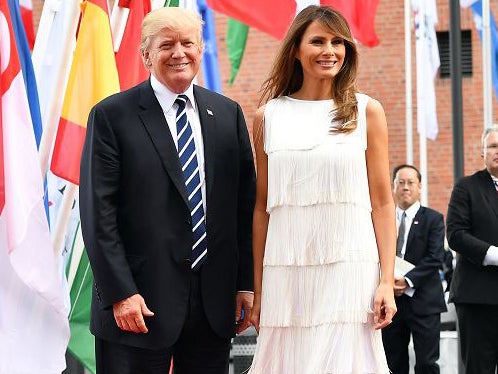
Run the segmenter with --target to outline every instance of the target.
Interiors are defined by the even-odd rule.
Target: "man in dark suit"
[[[447,234],[450,247],[457,252],[457,261],[450,289],[450,301],[455,304],[457,315],[462,360],[466,374],[495,374],[498,367],[498,126],[494,125],[483,132],[481,143],[485,165],[485,169],[463,178],[455,184],[448,207],[447,222]]]
[[[92,303],[91,330],[96,337],[97,373],[168,373],[172,357],[176,374],[227,374],[231,336],[248,328],[253,296],[251,230],[255,191],[255,174],[251,147],[242,111],[237,102],[192,84],[199,69],[202,50],[202,21],[196,13],[179,8],[161,8],[148,14],[143,22],[141,51],[144,63],[151,73],[150,80],[104,100],[95,106],[90,113],[81,166],[80,200],[82,229],[95,280]]]
[[[411,334],[413,341],[416,359],[415,374],[440,373],[437,362],[439,358],[440,320],[440,313],[446,310],[446,306],[439,271],[442,266],[444,251],[444,223],[442,214],[429,208],[421,206],[419,201],[421,188],[421,174],[413,165],[400,165],[393,170],[393,188],[396,205],[396,214],[398,233],[396,255],[414,266],[410,271],[401,265],[402,261],[397,260],[394,291],[398,310],[391,324],[382,330],[383,340],[389,368],[394,374],[409,374],[409,362],[408,347]]]

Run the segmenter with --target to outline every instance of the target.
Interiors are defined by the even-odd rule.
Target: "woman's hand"
[[[251,313],[250,319],[250,323],[253,325],[257,332],[259,334],[260,325],[259,327],[260,320],[261,300],[261,294],[255,292],[254,296],[253,307]]]
[[[381,329],[389,325],[392,321],[393,317],[397,311],[397,309],[394,298],[393,284],[381,283],[377,288],[374,299],[374,321],[375,329]]]

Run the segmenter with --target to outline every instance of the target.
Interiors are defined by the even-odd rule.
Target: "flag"
[[[231,73],[229,83],[231,85],[233,84],[238,73],[242,59],[244,53],[249,30],[248,26],[236,20],[229,18],[228,23],[226,37],[228,56],[231,68]]]
[[[27,39],[30,51],[34,46],[35,41],[35,37],[33,21],[33,5],[32,0],[19,0],[19,3],[22,20],[26,34]]]
[[[254,27],[278,39],[283,38],[296,14],[305,7],[312,4],[319,5],[327,5],[340,11],[348,21],[354,37],[363,44],[370,47],[377,45],[379,41],[376,35],[374,24],[376,11],[379,0],[275,0],[270,3],[265,0],[240,0],[236,1],[228,0],[207,0],[208,5],[213,9],[237,20],[251,27]]]
[[[495,97],[498,98],[498,32],[494,16],[490,9],[490,25],[491,47],[491,59],[492,81],[495,92]],[[473,2],[474,3],[469,4],[472,10],[475,24],[480,38],[482,43],[482,23],[482,1],[478,0]]]
[[[32,57],[33,64],[39,92],[44,93],[39,98],[42,121],[44,132],[44,140],[49,144],[44,148],[43,143],[40,149],[42,164],[44,171],[48,168],[49,153],[52,147],[61,112],[67,82],[71,65],[76,38],[76,31],[80,15],[79,6],[79,0],[45,0],[43,7]]]
[[[204,44],[203,53],[203,57],[201,61],[202,65],[203,81],[205,87],[210,90],[220,93],[222,90],[219,69],[217,48],[216,41],[216,34],[214,16],[213,10],[208,7],[205,0],[197,0],[197,4],[189,0],[183,0],[183,7],[192,9],[198,11],[202,17],[203,23],[202,32]],[[182,2],[180,2],[180,6],[182,6]]]
[[[18,0],[8,0],[10,10],[12,25],[20,61],[22,71],[26,88],[30,111],[37,147],[39,147],[42,133],[42,125],[39,102],[37,87],[31,56],[32,45],[28,44],[27,29],[25,33],[25,25],[23,25],[24,19],[21,18],[21,12]]]
[[[150,0],[119,0],[117,4],[119,8],[126,8],[130,10],[127,19],[126,24],[116,55],[116,64],[119,76],[121,90],[125,90],[145,80],[149,77],[149,71],[144,67],[141,56],[139,52],[140,48],[141,34],[141,24],[144,17],[151,9],[151,4]]]
[[[415,16],[416,54],[417,92],[417,126],[419,133],[424,125],[427,139],[435,140],[438,133],[438,125],[436,107],[436,99],[434,82],[440,63],[435,27],[437,23],[437,8],[435,0],[412,0],[412,6]]]
[[[51,164],[51,169],[54,174],[75,184],[79,184],[79,170],[82,150],[86,133],[86,125],[89,113],[93,105],[110,95],[119,91],[119,82],[114,55],[106,0],[87,0],[82,3],[82,16],[67,87],[56,137]]]
[[[67,315],[48,229],[48,225],[43,206],[43,186],[39,161],[22,73],[8,4],[6,0],[0,0],[0,100],[1,104],[0,135],[0,237],[0,373],[34,373],[51,374],[60,373],[65,367],[65,353],[69,335]]]
[[[76,226],[70,226],[68,237],[71,241],[69,248],[71,252],[67,275],[70,286],[71,309],[69,315],[69,320],[71,331],[71,337],[69,342],[68,349],[90,372],[96,373],[95,349],[95,343],[93,335],[89,332],[89,326],[91,311],[91,304],[93,280],[93,276],[87,254],[84,247],[79,220],[76,220]],[[76,206],[75,211],[79,212],[79,208]]]

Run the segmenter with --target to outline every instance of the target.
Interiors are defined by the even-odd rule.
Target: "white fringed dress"
[[[365,156],[367,143],[366,128],[366,106],[369,96],[357,94],[359,115],[357,129],[349,134],[330,134],[332,101],[306,101],[283,97],[268,101],[265,111],[265,151],[268,156],[268,195],[267,210],[270,215],[264,260],[260,329],[256,350],[250,374],[363,374],[367,373],[388,374],[388,370],[380,332],[373,329],[373,296],[379,281],[379,260],[372,220]]]

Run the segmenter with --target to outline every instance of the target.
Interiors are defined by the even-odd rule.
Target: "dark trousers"
[[[459,304],[455,304],[457,314],[461,354],[465,374],[495,374],[498,366],[498,305],[468,304]]]
[[[440,313],[425,315],[417,315],[413,313],[410,303],[410,298],[405,295],[396,298],[396,302],[398,310],[391,324],[382,330],[383,343],[387,359],[388,365],[393,374],[409,374],[409,360],[408,347],[411,335],[413,339],[414,348],[416,360],[415,369],[415,374],[439,374],[440,370],[437,361],[439,358],[439,352],[440,330],[441,325],[440,318]]]
[[[189,314],[178,340],[173,346],[158,350],[152,350],[128,346],[96,338],[95,345],[97,374],[168,374],[170,369],[170,362],[173,357],[175,374],[228,374],[230,339],[219,337],[211,328],[205,314],[201,299],[199,279],[198,274],[192,273],[191,288],[189,302]]]

